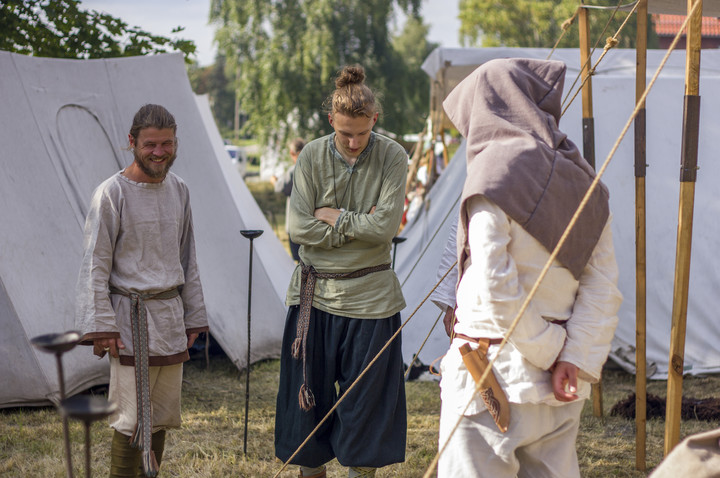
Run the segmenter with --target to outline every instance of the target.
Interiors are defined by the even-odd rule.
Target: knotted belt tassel
[[[157,477],[159,466],[152,448],[152,415],[150,395],[149,360],[149,345],[147,319],[147,313],[144,302],[145,300],[160,299],[170,299],[179,296],[179,289],[173,289],[156,294],[147,294],[127,293],[111,287],[110,292],[119,294],[129,297],[131,302],[131,321],[136,389],[137,413],[137,424],[130,443],[132,447],[141,450],[143,471],[146,477]]]
[[[291,346],[291,354],[294,359],[303,359],[303,383],[300,388],[298,397],[300,408],[305,411],[311,410],[315,405],[315,398],[309,387],[307,380],[306,351],[307,336],[309,328],[311,310],[315,286],[317,278],[328,279],[343,279],[358,278],[372,273],[391,269],[391,263],[373,266],[346,273],[318,273],[313,266],[306,265],[300,262],[302,272],[301,279],[300,302],[296,333],[296,337]]]

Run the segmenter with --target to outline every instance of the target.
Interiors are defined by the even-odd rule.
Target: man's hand
[[[577,399],[577,385],[578,367],[569,362],[559,361],[551,367],[552,376],[551,381],[554,393],[556,399],[563,402],[569,402]]]
[[[341,213],[340,209],[336,209],[327,207],[323,207],[315,210],[314,213],[314,217],[320,221],[324,222],[333,227]]]
[[[105,356],[105,354],[109,352],[112,357],[117,358],[119,357],[119,349],[125,349],[125,346],[123,342],[120,338],[103,338],[101,339],[95,339],[93,342],[93,353],[101,358]]]
[[[315,210],[314,213],[314,217],[319,220],[326,223],[331,226],[335,225],[342,211],[338,209],[327,207],[323,207]],[[373,214],[376,210],[376,206],[373,206],[370,210],[368,214]]]
[[[445,314],[443,318],[443,322],[447,335],[450,337],[452,333],[454,324],[454,310],[452,306],[447,306]]]
[[[187,342],[187,349],[190,349],[199,335],[199,333],[191,333],[187,334],[188,341]]]

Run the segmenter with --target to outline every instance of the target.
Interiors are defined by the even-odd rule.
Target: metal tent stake
[[[65,400],[65,387],[62,360],[62,354],[72,349],[79,343],[81,338],[78,332],[70,331],[72,332],[46,334],[34,337],[31,340],[32,345],[41,350],[55,355],[59,382],[60,404]],[[73,478],[71,451],[67,416],[62,415],[63,429],[63,434],[66,458],[66,470],[68,478]]]
[[[250,240],[249,255],[248,295],[247,304],[248,304],[247,313],[247,352],[246,375],[245,410],[244,440],[243,451],[247,455],[247,439],[248,421],[249,399],[250,374],[251,344],[251,307],[252,285],[252,273],[253,251],[253,239],[260,236],[263,232],[262,230],[240,230],[241,234]]]
[[[81,337],[78,332],[70,331],[71,332],[47,334],[35,337],[30,341],[35,347],[45,352],[54,353],[56,357],[59,381],[60,397],[59,409],[63,422],[63,430],[66,454],[67,477],[73,478],[68,423],[68,418],[78,419],[85,423],[85,457],[86,477],[90,478],[91,474],[90,459],[90,422],[107,417],[115,411],[116,405],[101,397],[85,395],[79,395],[66,399],[64,378],[61,355],[76,346],[80,341]]]
[[[105,418],[112,414],[117,408],[116,404],[100,396],[84,395],[77,395],[63,401],[60,408],[62,413],[65,418],[69,417],[83,422],[85,430],[85,458],[86,478],[91,478],[91,455],[90,432],[91,422]]]
[[[397,245],[407,240],[407,237],[402,237],[396,236],[392,238],[392,242],[394,246],[393,251],[392,265],[391,266],[394,270],[396,252],[397,250]]]

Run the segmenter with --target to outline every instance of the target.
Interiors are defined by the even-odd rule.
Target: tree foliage
[[[581,2],[577,0],[459,0],[459,15],[461,22],[460,32],[461,42],[468,46],[547,47],[553,47],[561,35],[564,21],[572,18]],[[613,36],[629,12],[618,11],[608,25],[619,0],[597,0],[583,2],[587,5],[609,7],[602,9],[590,9],[590,38],[593,45],[600,38],[599,46],[604,47],[606,37]],[[636,23],[631,19],[618,37],[618,47],[633,48],[636,42]],[[559,42],[558,47],[578,47],[578,35],[576,27],[570,29]],[[657,37],[651,32],[649,42],[650,47],[657,46]],[[603,35],[606,24],[607,29]]]
[[[222,135],[228,137],[234,126],[234,115],[235,99],[234,90],[225,72],[225,67],[226,61],[224,55],[218,54],[215,59],[215,61],[212,65],[201,67],[194,63],[188,66],[188,76],[193,90],[197,95],[208,94],[214,118]]]
[[[172,39],[152,34],[137,27],[131,27],[120,19],[98,11],[80,9],[80,0],[7,0],[0,3],[0,29],[3,33],[0,37],[0,50],[45,57],[84,59],[129,56],[176,51],[183,52],[187,62],[196,49],[193,41],[182,39]],[[177,27],[172,33],[182,32],[183,27]]]
[[[384,123],[389,130],[401,133],[420,132],[423,128],[429,107],[430,81],[428,75],[421,70],[421,65],[430,53],[437,45],[427,41],[429,26],[423,23],[421,18],[411,16],[407,20],[403,30],[400,34],[392,38],[392,46],[399,59],[394,72],[386,72],[388,87],[385,103],[386,114]]]
[[[408,119],[418,112],[416,92],[402,86],[412,78],[426,76],[419,68],[411,69],[406,62],[406,54],[426,54],[429,50],[426,42],[418,37],[421,28],[414,26],[414,40],[420,53],[412,51],[406,44],[394,47],[388,26],[395,5],[416,18],[420,0],[212,0],[210,17],[218,26],[216,37],[220,50],[226,54],[229,75],[234,79],[242,110],[250,118],[244,127],[264,143],[281,145],[289,136],[300,135],[311,139],[331,130],[322,109],[323,102],[333,89],[332,79],[343,65],[359,63],[366,69],[368,86],[383,94],[384,118],[377,126],[400,133],[416,126]]]

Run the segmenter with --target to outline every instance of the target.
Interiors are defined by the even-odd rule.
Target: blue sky
[[[214,28],[207,23],[210,0],[81,0],[81,8],[102,11],[122,19],[132,26],[138,26],[154,34],[172,37],[171,30],[178,26],[184,26],[186,30],[175,36],[193,40],[197,47],[197,59],[202,67],[213,63],[215,54],[213,42]],[[422,14],[426,23],[430,25],[429,40],[447,47],[459,47],[457,34],[460,22],[457,18],[459,0],[422,0]],[[401,28],[404,19],[399,19],[397,28]]]

